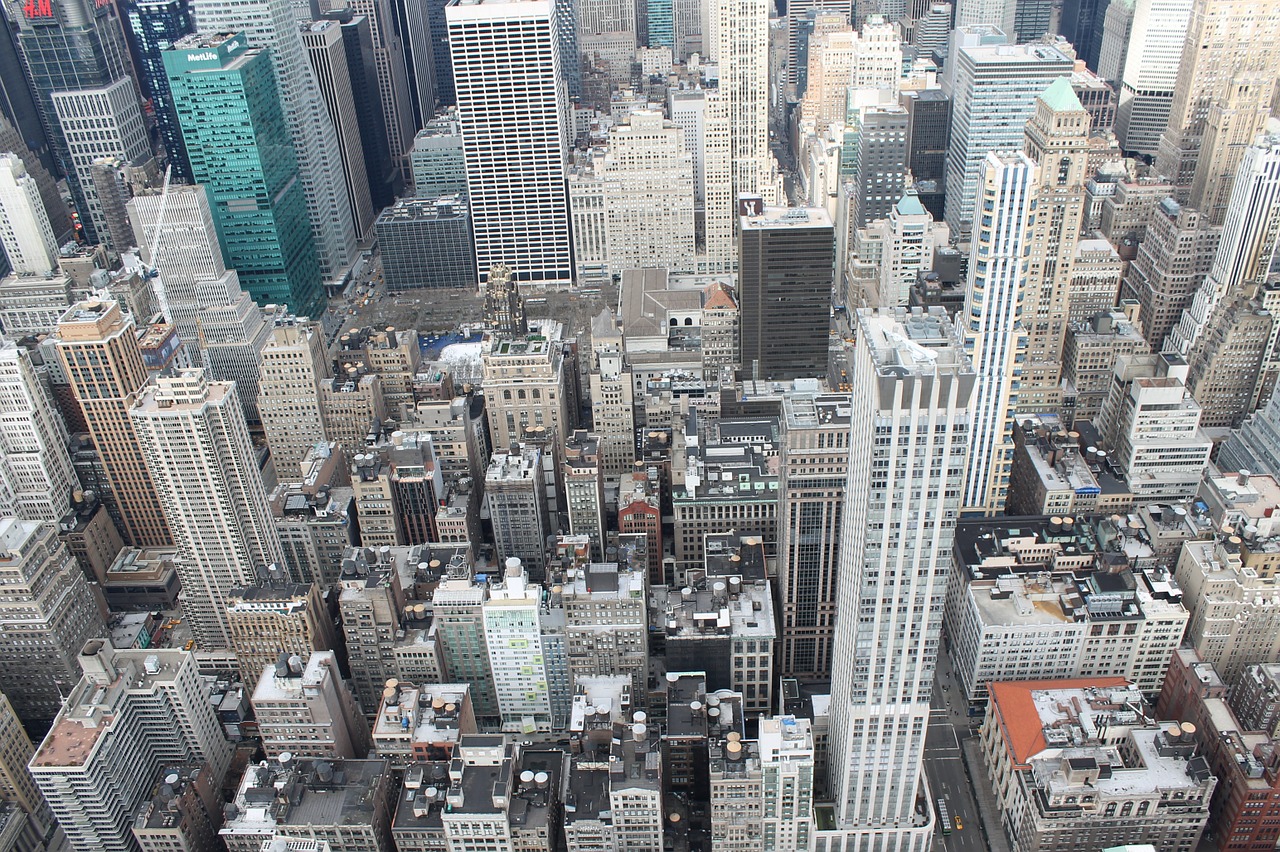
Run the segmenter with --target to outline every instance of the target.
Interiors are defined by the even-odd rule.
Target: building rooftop
[[[740,215],[740,226],[743,231],[758,230],[815,228],[833,228],[831,217],[824,208],[811,207],[782,207],[762,206],[755,212]]]
[[[287,761],[267,762],[248,766],[220,834],[224,835],[255,834],[274,834],[278,826],[294,825],[311,827],[371,825],[381,787],[389,772],[387,760],[319,760],[291,758]]]
[[[1072,85],[1069,77],[1063,76],[1056,78],[1039,96],[1049,108],[1057,112],[1083,112],[1084,108]]]
[[[442,830],[441,814],[445,806],[445,795],[449,787],[449,761],[431,761],[411,764],[405,770],[403,784],[393,818],[393,830],[398,829],[421,831],[429,829]]]
[[[1142,696],[1122,677],[993,682],[989,686],[992,701],[999,709],[1003,738],[1016,765],[1024,768],[1032,758],[1051,747],[1067,747],[1083,736],[1095,736],[1100,727],[1112,725],[1139,725],[1144,721]]]
[[[882,376],[904,376],[909,375],[930,376],[943,373],[973,375],[973,368],[944,309],[933,306],[927,312],[918,308],[871,311],[859,310],[860,339],[869,349],[878,374]]]

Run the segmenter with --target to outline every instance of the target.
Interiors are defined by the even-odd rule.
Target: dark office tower
[[[25,146],[40,158],[44,171],[53,172],[55,166],[39,111],[20,56],[17,48],[13,26],[5,14],[0,13],[0,112],[17,130]],[[28,173],[32,173],[31,165],[27,164]]]
[[[456,103],[456,98],[445,8],[451,0],[417,0],[426,5],[428,27],[430,34],[431,50],[436,101],[439,107],[451,106]]]
[[[416,129],[422,129],[434,115],[436,100],[435,63],[430,26],[429,0],[391,0],[392,10],[401,39]]]
[[[900,100],[908,115],[908,165],[921,202],[938,221],[943,218],[946,160],[950,134],[951,99],[938,88],[912,92],[903,92]]]
[[[384,123],[380,91],[374,55],[372,34],[367,17],[355,15],[349,8],[324,13],[323,18],[340,22],[353,95],[356,107],[366,174],[372,208],[375,213],[392,204],[403,188],[402,171],[392,162]]]
[[[1100,46],[1102,28],[1101,21],[1110,0],[1063,0],[1058,31],[1075,47],[1078,58],[1085,60],[1088,67],[1096,71],[1098,50]]]
[[[188,183],[192,182],[191,169],[176,116],[161,52],[182,37],[195,32],[194,18],[186,0],[120,0],[120,9],[143,100],[150,102],[155,118],[155,127],[167,155],[167,162],[172,167],[174,179]]]
[[[296,315],[315,315],[322,306],[319,263],[311,233],[297,162],[267,49],[248,48],[243,33],[189,35],[164,52],[164,59],[195,180],[206,187],[227,265],[238,271],[242,286],[261,304],[288,304]]]
[[[795,208],[765,207],[757,196],[744,196],[739,199],[739,239],[740,365],[745,377],[777,381],[805,377],[825,377],[827,372],[829,323],[834,260],[834,229],[829,215],[822,208]]]
[[[1017,0],[1015,8],[1015,24],[1016,42],[1023,43],[1037,41],[1050,30],[1054,0]]]
[[[53,94],[83,90],[103,90],[131,75],[131,63],[116,5],[104,0],[8,0],[9,19],[16,23],[19,49],[25,63],[58,171],[66,176],[86,239],[90,243],[98,242],[85,189],[73,162],[72,153],[59,122]]]
[[[894,106],[872,107],[855,114],[854,124],[857,138],[851,150],[854,187],[851,216],[852,227],[861,228],[876,220],[887,218],[894,207],[904,194],[908,154],[907,141],[909,117],[904,107]]]

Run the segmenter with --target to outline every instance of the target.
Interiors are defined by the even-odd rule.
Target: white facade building
[[[130,412],[138,441],[178,548],[183,609],[201,649],[232,648],[226,617],[226,595],[231,589],[254,584],[261,569],[285,563],[235,384],[207,381],[202,370],[195,369],[159,379],[144,391]]]
[[[572,252],[564,164],[568,118],[568,105],[555,8],[553,0],[460,0],[446,9],[455,86],[462,129],[479,280],[483,287],[492,266],[507,264],[519,282],[547,286],[567,286],[573,283]]]
[[[305,49],[290,0],[242,0],[233,4],[220,0],[192,0],[198,30],[219,33],[244,32],[251,47],[270,49],[281,104],[297,156],[299,177],[303,185],[311,227],[322,274],[327,280],[340,277],[356,256],[356,234],[346,190],[341,151],[335,129],[322,98]]]
[[[1025,154],[987,154],[978,209],[974,216],[973,253],[964,309],[958,316],[965,347],[978,375],[970,464],[962,504],[970,510],[993,514],[1003,507],[1013,456],[1012,414],[1018,403],[1016,390],[1027,346],[1027,334],[1021,320],[1028,271],[1029,227],[1034,208],[1038,168]]]
[[[655,111],[642,110],[631,113],[629,124],[614,128],[609,137],[609,149],[603,160],[607,257],[611,273],[618,275],[627,268],[663,267],[672,272],[691,272],[695,270],[694,192],[693,163],[685,145],[684,132]]]
[[[22,161],[15,153],[0,154],[0,241],[14,273],[20,275],[50,276],[58,267],[58,246],[35,179],[28,173]]]
[[[258,404],[259,414],[279,477],[284,481],[293,481],[299,475],[299,466],[313,447],[327,440],[318,392],[319,383],[331,377],[331,367],[325,349],[322,331],[315,325],[294,317],[277,321],[261,354],[258,388]]]
[[[1224,300],[1242,292],[1247,285],[1264,283],[1275,262],[1280,233],[1280,123],[1273,122],[1269,133],[1261,136],[1243,154],[1227,208],[1223,229],[1209,274],[1166,342],[1165,350],[1189,357],[1216,308]]]
[[[51,397],[34,368],[28,351],[0,337],[0,516],[10,515],[29,520],[59,521],[70,511],[72,491],[79,486],[66,449],[67,431]]]
[[[1052,45],[1038,43],[1018,45],[980,43],[968,44],[960,43],[965,31],[956,30],[957,41],[943,89],[952,96],[952,124],[946,164],[946,203],[945,218],[953,236],[967,235],[974,220],[974,201],[980,193],[986,155],[993,151],[1019,150],[1023,148],[1025,124],[1033,115],[1037,98],[1055,78],[1071,74],[1075,61]],[[983,41],[984,29],[969,34],[972,41]]]
[[[1124,55],[1115,130],[1123,150],[1155,155],[1168,122],[1186,33],[1194,0],[1135,0],[1129,31],[1128,45]]]
[[[115,650],[107,640],[95,640],[85,645],[78,658],[84,675],[72,691],[30,764],[31,773],[75,852],[134,852],[139,848],[132,832],[133,814],[139,803],[151,794],[157,770],[171,763],[204,762],[216,786],[228,770],[232,754],[192,655],[176,649]]]
[[[503,730],[519,734],[550,729],[552,709],[541,627],[541,586],[529,583],[518,558],[508,558],[503,584],[492,587],[483,608],[485,639]]]
[[[127,164],[150,155],[151,149],[134,81],[128,77],[124,77],[105,87],[52,93],[52,98],[59,125],[62,129],[89,208],[87,212],[97,233],[104,239],[111,234],[90,170],[95,161],[105,158],[117,158]],[[127,246],[111,246],[119,251]]]
[[[969,442],[976,376],[956,334],[941,308],[927,313],[859,311],[859,342],[852,376],[854,397],[865,402],[853,408],[848,486],[840,559],[835,657],[844,662],[833,670],[830,748],[830,791],[834,800],[836,829],[816,832],[818,852],[928,849],[933,837],[933,809],[920,814],[914,809],[925,782],[921,767],[942,623],[942,610]]]
[[[720,91],[728,106],[733,199],[744,193],[763,195],[766,204],[777,204],[775,162],[769,147],[769,97],[771,89],[769,71],[769,16],[772,5],[766,0],[720,0],[708,5],[715,7],[717,54],[714,60],[719,63]]]
[[[815,778],[815,759],[810,720],[788,716],[776,716],[760,720],[758,746],[762,774],[763,804],[760,845],[764,852],[787,852],[809,848],[814,829],[812,810]]]

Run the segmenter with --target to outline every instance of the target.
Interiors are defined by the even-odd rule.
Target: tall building
[[[151,474],[143,458],[129,411],[149,378],[139,347],[133,320],[122,313],[119,302],[92,300],[75,304],[57,323],[58,351],[66,377],[85,416],[103,472],[110,486],[108,508],[119,521],[120,531],[127,544],[137,547],[165,547],[173,541]]]
[[[1122,148],[1151,156],[1155,154],[1170,117],[1170,111],[1179,74],[1179,62],[1194,0],[1136,0],[1128,27],[1128,45],[1124,52],[1115,132]],[[1114,3],[1119,10],[1122,3]]]
[[[547,537],[553,532],[548,512],[541,450],[536,446],[520,444],[509,451],[495,452],[485,477],[485,498],[493,526],[494,543],[499,559],[517,558],[534,570],[540,569],[544,562]]]
[[[814,829],[813,809],[815,781],[815,757],[811,720],[791,716],[774,716],[761,720],[758,744],[762,776],[762,831],[757,847],[769,852],[809,848]]]
[[[368,723],[360,712],[354,696],[342,677],[334,651],[317,651],[306,656],[291,656],[265,667],[258,674],[251,702],[258,725],[264,751],[269,759],[278,759],[283,752],[298,758],[334,759],[357,759],[368,754],[370,733]]]
[[[319,20],[302,26],[302,39],[330,119],[334,127],[344,172],[346,196],[357,238],[362,240],[368,236],[375,214],[370,197],[370,184],[365,168],[366,161],[360,134],[356,102],[341,23],[333,20]]]
[[[27,520],[60,521],[71,511],[73,490],[79,486],[67,450],[66,428],[28,350],[0,336],[0,516],[14,516]]]
[[[67,700],[30,764],[32,775],[75,851],[135,852],[140,848],[131,830],[135,808],[152,793],[155,774],[163,765],[192,761],[204,762],[216,788],[229,767],[232,753],[192,655],[176,649],[116,650],[107,639],[88,642],[78,656],[84,674],[70,691]]]
[[[174,324],[191,357],[197,358],[201,339],[200,319],[203,309],[234,304],[242,294],[238,272],[227,268],[207,192],[204,186],[170,186],[167,193],[136,194],[128,203],[127,207],[141,259],[158,274],[151,285],[162,294],[166,319]]]
[[[739,284],[741,368],[748,377],[777,381],[805,377],[824,377],[827,372],[828,331],[835,260],[835,233],[830,217],[822,208],[789,208],[765,207],[757,200],[743,200],[739,228]]]
[[[784,462],[780,481],[779,534],[779,595],[781,603],[781,671],[785,677],[824,679],[830,676],[835,629],[840,530],[845,498],[845,485],[842,477],[830,475],[847,463],[852,409],[848,395],[793,392],[782,397]]]
[[[1027,237],[1029,250],[1022,320],[1027,332],[1027,350],[1018,397],[1020,410],[1056,410],[1061,400],[1062,353],[1065,339],[1076,249],[1083,226],[1091,120],[1066,77],[1059,77],[1037,97],[1035,111],[1027,125],[1024,151],[1037,165],[1036,212]]]
[[[1208,225],[1196,210],[1178,204],[1173,198],[1165,197],[1152,208],[1148,205],[1146,234],[1139,244],[1137,256],[1131,261],[1122,284],[1122,296],[1139,301],[1145,336],[1154,351],[1162,350],[1168,335],[1179,323],[1185,311],[1192,306],[1197,289],[1202,286],[1215,258],[1221,230]]]
[[[732,186],[728,101],[718,90],[672,90],[668,93],[668,110],[673,124],[685,130],[685,151],[690,153],[693,163],[696,230],[700,272],[719,273],[732,271],[735,256],[734,233],[734,206]]]
[[[105,626],[96,599],[75,559],[57,535],[57,528],[49,522],[28,521],[0,517],[0,543],[3,547],[0,569],[7,595],[0,603],[0,691],[9,696],[16,713],[30,726],[52,720],[77,676],[76,658],[83,643],[105,634]]]
[[[495,264],[507,264],[521,283],[565,287],[574,281],[564,161],[567,133],[568,105],[555,4],[550,0],[460,0],[446,9],[455,86],[462,129],[476,249],[476,266],[482,284]]]
[[[550,730],[552,706],[547,665],[544,654],[541,620],[541,586],[530,584],[518,558],[510,555],[507,559],[503,581],[493,586],[483,608],[484,630],[490,665],[503,730],[519,732],[531,723],[539,730]]]
[[[251,585],[268,566],[283,566],[284,560],[235,384],[208,382],[202,370],[189,368],[169,377],[160,377],[140,394],[130,412],[141,453],[155,482],[178,548],[184,613],[202,650],[234,648],[226,614],[227,596],[233,588]]]
[[[282,92],[274,84],[270,54],[260,48],[249,48],[244,33],[186,36],[163,54],[195,179],[206,188],[226,260],[236,269],[249,293],[261,304],[287,304],[297,313],[313,313],[321,304],[321,268],[317,262],[317,245],[306,225],[306,197],[300,164],[291,153],[288,117]],[[346,222],[351,222],[344,195]],[[244,201],[251,188],[253,203]]]
[[[301,463],[311,449],[327,439],[319,400],[319,384],[331,376],[331,366],[325,350],[322,330],[302,318],[290,317],[276,323],[269,341],[262,351],[260,368],[258,405],[260,417],[278,474],[285,481],[293,481]]]
[[[305,52],[290,0],[252,0],[231,5],[217,0],[190,0],[199,30],[208,33],[242,33],[250,47],[267,53],[275,73],[275,83],[287,133],[282,145],[292,144],[297,177],[300,182],[313,238],[308,242],[318,258],[320,274],[328,280],[339,279],[355,257],[356,237],[345,190],[341,150]],[[233,264],[247,277],[246,265],[233,258]],[[282,163],[288,160],[282,151],[271,159]],[[312,312],[310,305],[294,305],[295,309]],[[193,160],[193,172],[200,183],[207,182],[199,176]],[[251,88],[262,89],[264,84],[256,83]],[[191,133],[183,123],[184,134]],[[182,100],[175,91],[175,102]]]
[[[322,18],[340,21],[351,88],[355,103],[362,148],[372,207],[375,212],[393,203],[403,186],[403,176],[399,164],[392,161],[387,138],[370,24],[367,18],[356,15],[349,9],[343,8],[323,13]]]
[[[952,96],[952,120],[946,172],[946,222],[953,236],[969,235],[974,219],[974,201],[981,192],[986,159],[988,152],[1022,148],[1025,123],[1034,115],[1036,99],[1055,78],[1070,74],[1075,61],[1052,45],[1036,44],[1013,46],[997,44],[956,45],[944,90]]]
[[[271,579],[247,587],[230,590],[226,596],[226,620],[243,682],[254,683],[266,670],[275,666],[281,657],[310,659],[315,652],[331,651],[337,644],[332,619],[318,583],[285,583],[283,570],[272,572]]]
[[[1181,52],[1167,127],[1160,141],[1156,169],[1175,184],[1178,200],[1199,210],[1211,225],[1222,225],[1244,146],[1265,128],[1276,87],[1275,67],[1280,63],[1280,3],[1236,0],[1194,0]]]
[[[1220,304],[1267,280],[1276,265],[1280,222],[1280,124],[1272,123],[1269,133],[1262,134],[1243,152],[1222,224],[1222,231],[1208,275],[1170,333],[1165,349],[1188,358]]]
[[[0,802],[15,804],[37,827],[42,835],[51,824],[52,816],[27,767],[34,752],[34,747],[8,698],[0,691]]]
[[[373,228],[380,248],[386,285],[389,291],[416,289],[454,288],[476,290],[475,255],[469,211],[464,190],[463,194],[402,199],[381,212]]]
[[[395,17],[395,28],[403,42],[402,46],[408,87],[408,93],[412,108],[413,125],[417,130],[425,127],[432,119],[436,111],[437,101],[435,78],[435,63],[433,47],[429,4],[423,0],[393,0],[392,7]]]
[[[608,151],[603,160],[606,253],[611,273],[619,276],[623,270],[655,266],[666,268],[672,272],[695,271],[695,231],[693,169],[692,159],[686,149],[683,131],[656,111],[639,110],[631,113],[628,123],[616,127],[610,132]]]
[[[104,90],[121,81],[127,81],[133,100],[132,109],[123,102],[128,93],[117,92],[121,109],[129,115],[120,116],[134,127],[133,119],[141,117],[137,102],[137,94],[130,77],[130,59],[115,3],[94,3],[89,0],[27,4],[24,0],[10,0],[7,4],[8,19],[14,27],[24,68],[29,77],[57,170],[66,175],[87,243],[98,243],[97,223],[90,212],[89,188],[84,185],[89,175],[77,168],[54,101],[54,92],[69,94],[81,90]],[[108,115],[102,118],[109,123],[115,117]]]
[[[486,337],[482,345],[484,372],[482,384],[494,447],[505,448],[531,434],[530,429],[540,427],[562,440],[567,437],[573,413],[567,403],[569,370],[573,368],[564,355],[559,324],[553,321],[546,321],[523,333],[494,333]]]
[[[119,4],[121,16],[143,99],[149,102],[154,113],[156,130],[175,179],[190,183],[193,179],[181,130],[174,107],[162,53],[180,38],[195,32],[195,22],[188,0],[124,0]]]
[[[1017,407],[1020,378],[1025,369],[1027,330],[1024,322],[1031,219],[1035,208],[1038,168],[1024,153],[1002,154],[987,154],[980,197],[981,209],[975,216],[973,237],[975,256],[987,262],[971,264],[960,332],[977,376],[970,457],[962,505],[969,510],[992,514],[1003,508],[1013,454],[1012,413]]]
[[[80,220],[91,220],[99,241],[118,251],[128,247],[120,244],[120,229],[111,226],[120,220],[112,196],[116,191],[110,180],[104,183],[99,178],[98,166],[104,160],[113,160],[128,164],[140,163],[150,158],[151,148],[135,84],[131,77],[123,76],[106,85],[52,93],[51,100],[63,137],[70,153],[70,166],[74,171],[85,201]]]
[[[846,165],[842,154],[842,168],[850,169],[852,182],[849,217],[849,228],[859,228],[889,216],[906,191],[909,154],[908,143],[910,116],[903,107],[894,104],[867,108],[854,112],[851,123],[856,142],[848,148],[850,156]]]
[[[729,149],[732,174],[732,199],[742,194],[761,195],[769,204],[778,203],[774,185],[776,168],[769,147],[769,5],[766,0],[723,0],[712,7],[711,14],[716,17],[716,54],[713,61],[718,62],[720,73],[719,90],[728,107]]]
[[[401,32],[398,28],[390,0],[348,0],[347,5],[356,15],[366,18],[369,24],[373,47],[375,65],[390,157],[406,181],[411,178],[408,155],[417,129]]]
[[[58,267],[58,245],[35,179],[27,171],[23,161],[15,154],[0,154],[0,241],[12,271],[19,275],[51,276]]]
[[[831,789],[835,804],[835,831],[818,830],[817,850],[895,849],[925,850],[934,833],[931,807],[922,816],[914,809],[924,785],[921,766],[942,623],[942,609],[971,431],[977,377],[956,334],[940,309],[909,314],[899,311],[859,312],[859,345],[853,370],[854,398],[866,402],[854,408],[850,437],[849,488],[842,525],[835,655],[846,662],[833,670],[830,746]]]

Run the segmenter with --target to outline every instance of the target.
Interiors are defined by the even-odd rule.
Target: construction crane
[[[166,321],[172,322],[173,318],[170,312],[164,287],[159,280],[159,270],[156,264],[156,258],[165,220],[168,196],[170,188],[172,168],[171,163],[165,171],[155,225],[155,231],[147,256],[144,260],[144,278],[151,281],[156,302]]]

